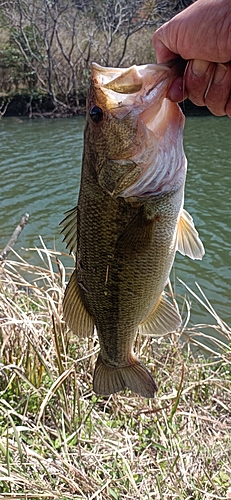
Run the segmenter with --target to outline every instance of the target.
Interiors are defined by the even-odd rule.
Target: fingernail
[[[195,76],[203,76],[206,72],[210,64],[210,62],[202,60],[196,59],[194,59],[192,65],[192,71]]]
[[[227,71],[227,67],[223,64],[219,64],[221,63],[217,64],[217,65],[213,80],[214,83],[220,83],[223,79]]]

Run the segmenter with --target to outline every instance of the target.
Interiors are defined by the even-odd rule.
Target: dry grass
[[[136,350],[154,375],[159,385],[157,398],[150,401],[126,392],[108,398],[95,396],[92,390],[92,373],[98,349],[97,337],[82,341],[73,337],[62,321],[62,296],[67,277],[60,252],[48,251],[42,243],[41,249],[35,250],[41,258],[41,266],[32,266],[15,254],[13,261],[7,261],[2,265],[0,277],[0,337],[1,341],[0,362],[0,499],[111,499],[202,500],[231,498],[231,352],[230,347],[231,329],[221,321],[206,299],[199,291],[197,297],[210,310],[212,323],[210,343],[205,347],[203,332],[205,325],[189,327],[190,310],[187,301],[182,301],[184,310],[184,329],[168,338],[157,341],[151,338],[137,337]],[[219,335],[219,341],[212,335]],[[70,257],[70,267],[74,263]],[[205,356],[202,347],[207,351]]]

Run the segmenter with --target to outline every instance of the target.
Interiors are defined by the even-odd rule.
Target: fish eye
[[[95,106],[90,109],[89,114],[91,118],[94,123],[99,123],[103,118],[103,113],[102,109],[96,106]]]

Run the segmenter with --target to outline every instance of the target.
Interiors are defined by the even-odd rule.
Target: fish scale
[[[183,208],[186,161],[182,144],[184,119],[179,107],[166,99],[167,89],[178,73],[177,66],[149,65],[125,69],[103,68],[93,63],[92,78],[88,100],[81,182],[78,205],[64,220],[64,234],[69,247],[75,248],[73,225],[77,222],[77,239],[76,268],[66,289],[63,306],[65,319],[75,334],[81,336],[91,336],[95,326],[99,337],[100,351],[96,364],[93,381],[95,393],[107,395],[127,388],[145,397],[154,397],[157,387],[152,375],[136,356],[133,350],[134,339],[138,331],[146,335],[161,336],[180,327],[181,319],[177,306],[168,301],[164,292],[177,249],[192,258],[202,258],[204,250],[191,217]]]

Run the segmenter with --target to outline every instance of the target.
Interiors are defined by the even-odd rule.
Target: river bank
[[[55,105],[52,98],[47,95],[36,93],[31,95],[26,92],[24,93],[16,94],[12,95],[0,96],[0,113],[2,113],[2,117],[24,117],[33,118],[37,117],[46,118],[62,118],[84,114],[86,107],[86,97],[82,94],[78,96],[78,99],[69,99],[68,105],[57,97],[57,101]]]
[[[52,100],[48,95],[41,95],[39,94],[31,95],[27,93],[22,93],[11,96],[0,96],[0,115],[2,111],[2,117],[23,117],[34,118],[38,117],[45,118],[63,118],[85,114],[86,108],[86,95],[80,94],[77,99],[70,99],[68,105],[57,98],[57,102],[55,106]],[[180,105],[183,111],[186,116],[197,116],[201,115],[203,116],[211,114],[206,107],[198,107],[189,100],[187,99],[182,103]]]
[[[197,325],[188,331],[187,326],[167,339],[137,338],[136,352],[153,373],[159,388],[156,399],[148,400],[126,391],[107,397],[96,396],[92,390],[92,375],[99,348],[96,336],[88,339],[77,339],[66,327],[62,318],[62,302],[67,270],[61,263],[62,255],[43,246],[38,252],[42,258],[40,266],[31,265],[17,256],[1,265],[4,278],[1,282],[0,339],[2,343],[0,389],[0,499],[15,498],[39,498],[67,500],[85,499],[112,500],[126,499],[137,500],[207,500],[218,498],[226,500],[231,499],[231,465],[230,456],[231,414],[230,403],[231,391],[230,350],[225,348],[216,353],[209,353],[206,359],[196,352]],[[25,270],[30,272],[32,280],[25,282]],[[227,330],[225,335],[230,339],[231,331]],[[222,329],[218,321],[214,328]]]

